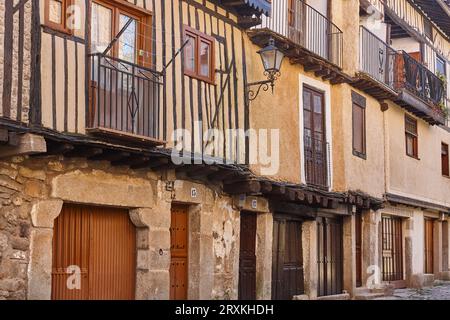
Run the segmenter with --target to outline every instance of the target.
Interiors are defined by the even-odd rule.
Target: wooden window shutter
[[[441,154],[442,164],[442,175],[446,176],[450,176],[449,159],[449,148],[448,144],[442,143],[441,149],[442,148]]]
[[[365,118],[366,100],[363,96],[360,95],[355,92],[352,92],[352,103],[353,101],[352,110],[352,130],[353,150],[353,154],[364,159],[366,158],[366,122]]]

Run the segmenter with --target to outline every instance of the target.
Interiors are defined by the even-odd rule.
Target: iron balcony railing
[[[363,26],[360,26],[360,55],[359,57],[360,71],[368,75],[393,90],[395,89],[394,82],[396,51],[382,40]]]
[[[314,54],[342,68],[343,58],[343,32],[325,16],[301,0],[272,0],[272,11],[270,17],[263,17],[261,25],[256,27],[256,29],[268,29],[286,38]]]
[[[159,140],[160,89],[162,85],[162,76],[159,72],[122,60],[98,53],[90,55],[91,79],[89,122],[88,127],[95,129],[99,128]]]
[[[330,185],[329,176],[330,169],[329,154],[329,143],[318,139],[315,139],[310,136],[305,134],[304,143],[305,165],[306,182],[308,185],[324,189],[328,189]]]
[[[444,83],[440,78],[418,61],[404,51],[399,51],[396,55],[396,81],[395,85],[397,89],[406,89],[426,101],[430,102],[436,106],[440,105],[445,99],[445,92]]]

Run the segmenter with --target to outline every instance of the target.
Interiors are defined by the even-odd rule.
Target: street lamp
[[[270,85],[273,93],[275,82],[281,75],[280,71],[283,59],[284,59],[284,53],[278,49],[275,45],[275,41],[271,38],[268,45],[264,48],[257,52],[261,58],[264,68],[264,75],[268,78],[265,80],[247,84],[247,97],[249,101],[255,100],[259,94],[261,90],[268,91]],[[256,91],[250,88],[256,86],[257,86]]]

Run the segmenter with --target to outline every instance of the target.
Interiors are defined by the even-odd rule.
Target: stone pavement
[[[435,281],[434,286],[421,289],[399,289],[395,290],[394,295],[392,296],[375,299],[376,300],[450,300],[450,281]]]

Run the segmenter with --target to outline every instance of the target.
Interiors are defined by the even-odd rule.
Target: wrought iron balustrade
[[[444,83],[440,78],[427,68],[423,64],[412,57],[404,51],[399,51],[396,56],[396,89],[406,89],[426,101],[431,103],[436,106],[436,111],[441,111],[438,106],[445,100],[445,92]]]
[[[360,71],[368,75],[372,78],[385,85],[391,89],[395,89],[394,84],[396,50],[391,47],[378,37],[363,26],[360,26],[360,46],[359,67]]]
[[[90,55],[90,89],[89,128],[110,130],[112,132],[121,133],[159,140],[160,118],[160,89],[163,85],[161,74],[151,69],[142,67],[136,64],[98,53]]]
[[[329,159],[329,144],[328,142],[313,138],[311,136],[305,135],[304,140],[304,149],[305,165],[306,183],[312,186],[321,188],[326,189],[330,186],[329,179],[330,166]]]
[[[272,0],[271,17],[263,17],[261,25],[255,27],[255,30],[262,29],[267,29],[288,39],[292,42],[335,65],[342,68],[343,56],[343,32],[325,16],[321,13],[301,0],[293,0],[291,5],[289,5],[290,1],[280,0]]]

